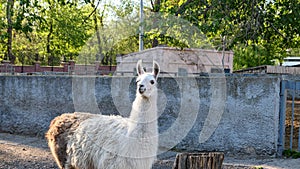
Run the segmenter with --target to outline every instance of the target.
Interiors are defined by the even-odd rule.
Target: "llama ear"
[[[155,61],[153,61],[153,73],[155,78],[157,79],[158,76],[160,72],[160,68],[158,63]]]
[[[137,68],[137,73],[139,76],[145,73],[145,72],[142,66],[142,60],[139,60],[137,63],[136,70]]]

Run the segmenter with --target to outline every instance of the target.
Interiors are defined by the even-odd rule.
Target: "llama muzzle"
[[[139,85],[139,86],[138,90],[140,94],[143,94],[146,90],[145,86],[143,85]]]

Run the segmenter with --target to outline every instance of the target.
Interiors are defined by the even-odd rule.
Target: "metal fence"
[[[300,81],[298,80],[282,80],[281,82],[280,99],[280,103],[279,126],[279,130],[278,151],[278,155],[281,156],[284,150],[287,149],[291,150],[300,151],[300,129],[299,131],[300,125],[300,95],[299,97],[300,89]]]
[[[9,64],[2,64],[4,65],[0,64],[0,74],[4,75],[2,74],[9,75],[14,74],[15,70],[13,66]]]

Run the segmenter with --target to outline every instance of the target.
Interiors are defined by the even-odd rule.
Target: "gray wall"
[[[216,76],[212,77],[191,77],[159,78],[159,112],[160,150],[164,151],[173,147],[173,150],[202,151],[225,151],[233,153],[260,154],[273,154],[277,151],[280,78],[272,76],[242,77],[229,76],[225,78]],[[47,129],[51,120],[57,115],[68,112],[83,111],[106,114],[120,114],[127,117],[131,108],[131,103],[135,96],[135,79],[131,77],[85,77],[57,76],[0,76],[0,131],[12,133],[43,136]]]

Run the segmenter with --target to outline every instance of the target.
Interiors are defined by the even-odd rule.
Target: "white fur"
[[[141,65],[141,60],[137,64],[137,73],[138,71],[136,98],[133,103],[131,113],[129,118],[125,118],[118,116],[108,116],[100,115],[86,120],[82,122],[70,137],[67,146],[67,160],[65,168],[88,169],[92,168],[99,169],[150,169],[156,158],[158,143],[157,114],[157,78],[159,71],[158,63],[154,62],[153,73],[145,73]]]

